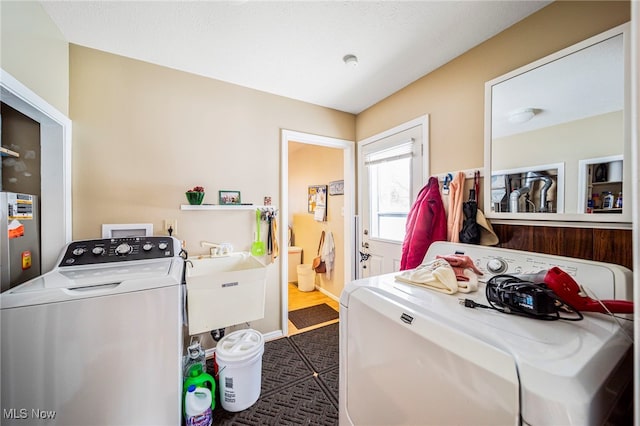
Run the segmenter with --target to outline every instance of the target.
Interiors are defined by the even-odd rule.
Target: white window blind
[[[366,155],[365,160],[365,165],[368,166],[382,163],[390,161],[394,161],[405,158],[410,158],[413,154],[413,148],[414,138],[408,140],[408,141],[390,148],[373,152]]]

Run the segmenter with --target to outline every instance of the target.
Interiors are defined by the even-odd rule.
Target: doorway
[[[281,130],[281,208],[280,241],[289,242],[289,221],[292,216],[289,211],[290,199],[290,173],[289,168],[290,148],[291,144],[297,144],[305,145],[311,148],[330,148],[341,151],[342,157],[342,192],[340,196],[343,202],[338,210],[331,210],[331,195],[327,197],[327,212],[340,220],[340,231],[343,240],[338,250],[341,254],[339,261],[343,265],[341,276],[344,283],[351,281],[354,275],[353,258],[355,243],[354,217],[355,211],[355,143],[351,141],[287,130]],[[289,264],[287,253],[282,249],[280,277],[281,297],[281,313],[282,334],[286,336],[289,332],[289,322],[288,318],[289,306],[289,282],[288,278]],[[303,253],[304,263],[311,263],[316,251],[316,247],[308,249]],[[324,295],[337,302],[340,295],[321,291]],[[300,215],[305,220],[314,221],[314,214]],[[329,185],[329,182],[315,182],[309,182],[309,185]]]
[[[47,271],[53,268],[62,248],[72,239],[71,201],[71,120],[48,103],[5,71],[0,68],[0,101],[40,124],[41,164],[41,195],[40,199],[41,211],[41,266],[43,271]]]
[[[362,278],[399,271],[407,217],[411,207],[424,183],[428,174],[428,116],[424,116],[358,142],[358,157],[359,207],[361,222],[360,246],[361,260],[358,267],[358,278]]]

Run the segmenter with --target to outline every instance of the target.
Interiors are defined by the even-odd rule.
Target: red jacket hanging
[[[447,218],[440,192],[438,179],[435,177],[430,177],[428,183],[420,191],[416,200],[412,206],[407,218],[406,231],[405,237],[402,248],[402,254],[400,270],[413,269],[421,264],[428,249],[432,242],[437,241],[447,241]]]

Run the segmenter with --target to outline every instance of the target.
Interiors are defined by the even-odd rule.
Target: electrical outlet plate
[[[172,235],[178,234],[177,233],[177,220],[175,219],[165,219],[163,222],[163,230],[167,235],[169,232],[169,228],[172,228]]]

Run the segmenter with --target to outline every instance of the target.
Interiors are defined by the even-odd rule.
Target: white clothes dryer
[[[470,309],[458,303],[460,297],[487,304],[483,282],[476,293],[450,295],[395,280],[395,273],[353,281],[346,286],[340,298],[340,382],[339,405],[340,425],[603,425],[625,391],[629,392],[633,374],[633,323],[627,319],[615,319],[600,313],[585,313],[582,322],[544,321],[506,314],[490,309]],[[483,281],[499,273],[534,273],[557,266],[570,274],[578,283],[589,288],[598,298],[632,300],[632,272],[621,266],[541,254],[472,245],[438,242],[430,246],[424,262],[434,260],[437,255],[463,254],[469,256],[483,273]]]

